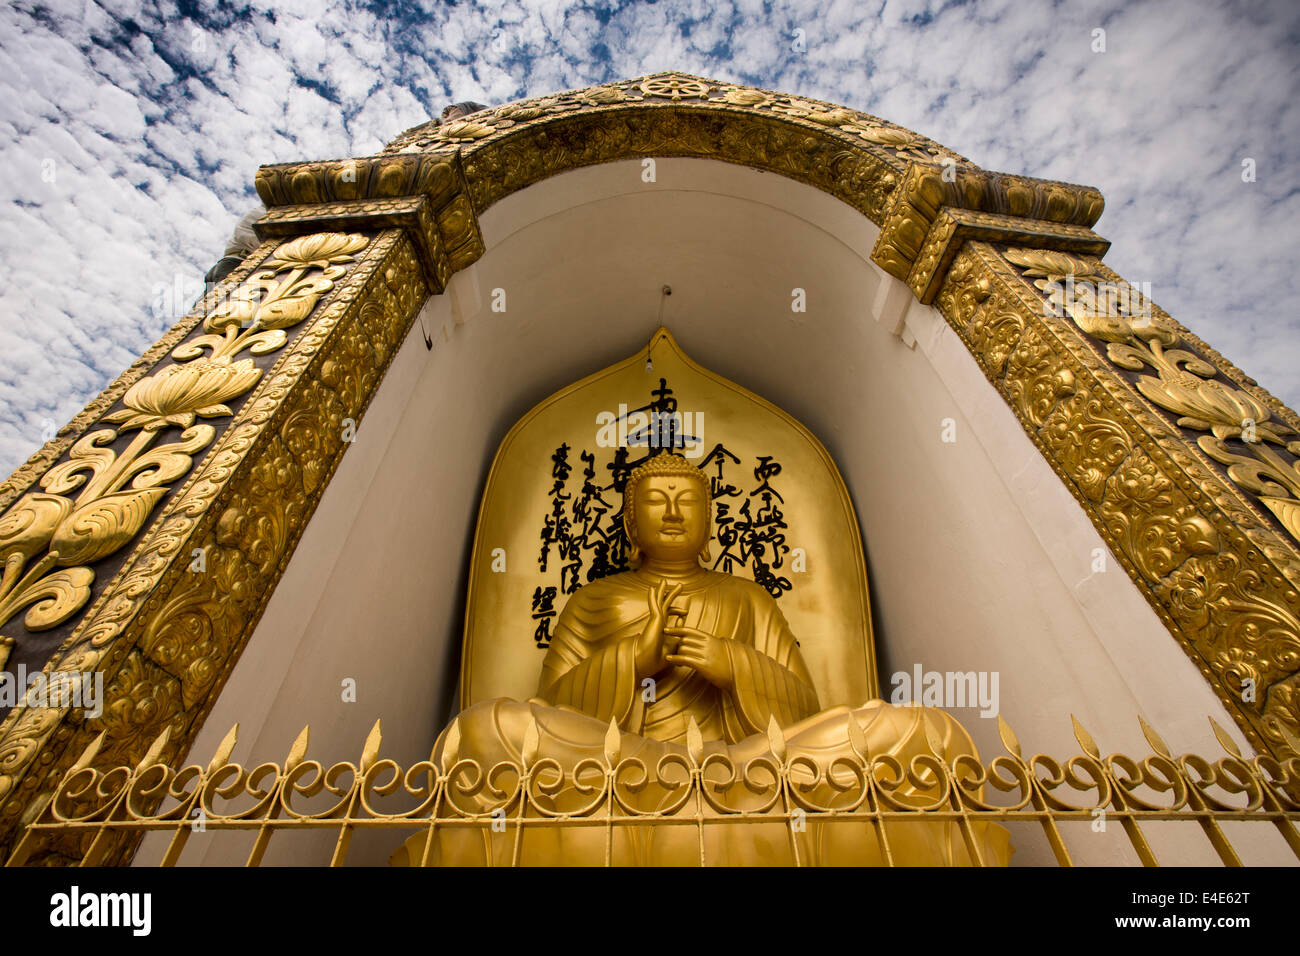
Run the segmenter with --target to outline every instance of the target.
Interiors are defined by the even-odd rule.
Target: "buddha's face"
[[[710,522],[705,491],[698,480],[687,476],[657,475],[642,479],[637,485],[634,498],[635,533],[637,546],[650,558],[678,561],[697,558],[710,536]]]

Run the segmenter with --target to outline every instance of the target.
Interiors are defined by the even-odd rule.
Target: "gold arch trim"
[[[160,732],[170,730],[158,760],[182,757],[219,693],[344,451],[344,420],[358,421],[423,300],[484,252],[477,218],[492,203],[557,173],[619,159],[678,156],[714,159],[771,171],[833,194],[881,227],[872,259],[942,313],[1254,747],[1286,758],[1300,719],[1300,417],[1151,302],[1101,309],[1059,291],[1123,284],[1101,261],[1109,244],[1092,230],[1104,207],[1101,194],[1089,187],[987,171],[920,134],[843,106],[671,72],[503,105],[450,124],[416,126],[377,156],[265,166],[256,185],[269,210],[258,226],[263,245],[0,487],[0,558],[15,565],[5,580],[13,612],[0,631],[0,656],[19,661],[40,633],[51,643],[44,673],[71,679],[90,668],[105,674],[104,713],[95,719],[67,703],[19,705],[0,723],[0,852],[12,842],[98,733],[97,766],[137,763]],[[284,283],[281,307],[230,362],[254,365],[201,374],[166,370],[218,357],[236,310]],[[171,477],[148,488],[116,484],[121,456],[156,453]],[[357,235],[366,241],[344,261],[312,261],[295,278],[291,243],[329,247]],[[76,502],[82,520],[42,495],[67,498],[79,476],[99,483],[97,499]],[[152,436],[135,451],[93,436],[106,431]],[[49,571],[67,572],[17,607],[16,586],[36,585]],[[208,575],[187,573],[196,548],[206,555]],[[125,859],[134,844],[128,839],[103,858]],[[184,396],[212,401],[177,410]],[[27,573],[43,561],[51,566],[25,584]],[[82,603],[57,624],[65,601]],[[55,846],[49,860],[77,858]]]

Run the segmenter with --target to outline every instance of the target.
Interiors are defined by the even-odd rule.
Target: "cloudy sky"
[[[1108,199],[1098,230],[1115,243],[1106,260],[1131,281],[1151,283],[1154,299],[1295,408],[1300,405],[1300,282],[1294,262],[1300,238],[1297,151],[1300,146],[1300,4],[1157,2],[772,2],[570,3],[294,0],[253,5],[117,0],[12,0],[0,8],[0,257],[0,473],[18,466],[186,310],[238,218],[257,202],[252,181],[258,164],[368,154],[451,102],[470,98],[490,104],[669,69],[835,101],[916,129],[990,169],[1095,185]],[[1253,160],[1255,182],[1242,182],[1246,159]]]

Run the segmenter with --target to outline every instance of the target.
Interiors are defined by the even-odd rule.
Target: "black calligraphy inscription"
[[[679,450],[700,439],[685,434],[677,400],[663,377],[646,405],[630,410],[620,409],[619,423],[634,417],[649,424],[626,434],[626,442],[614,449],[613,460],[598,469],[595,454],[585,448],[577,452],[564,442],[551,454],[549,506],[541,524],[538,566],[542,573],[559,573],[559,586],[537,586],[531,600],[534,641],[539,648],[549,647],[557,599],[603,576],[629,570],[628,543],[622,521],[622,498],[630,472],[660,451]],[[719,442],[698,464],[710,479],[716,534],[713,568],[728,573],[747,568],[754,580],[777,599],[794,587],[789,578],[779,574],[789,550],[783,498],[772,482],[781,474],[781,465],[771,456],[756,456],[752,467],[747,469],[741,459]]]
[[[722,550],[713,563],[714,570],[732,573],[735,565],[748,566],[755,581],[777,599],[794,587],[789,579],[776,573],[783,565],[785,555],[790,551],[785,534],[788,527],[783,512],[784,499],[769,482],[781,472],[780,464],[771,456],[759,456],[752,473],[758,485],[747,493],[727,480],[725,469],[727,462],[739,466],[742,461],[718,443],[699,465],[708,474],[713,467],[716,473],[710,474],[711,490],[715,508],[716,538]]]

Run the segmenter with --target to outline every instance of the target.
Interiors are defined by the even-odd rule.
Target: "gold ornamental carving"
[[[177,754],[184,749],[234,660],[342,452],[341,417],[358,418],[424,294],[420,268],[409,243],[394,231],[378,240],[347,234],[309,236],[283,243],[229,295],[211,300],[199,334],[171,346],[174,363],[136,381],[124,394],[124,408],[111,416],[123,432],[135,430],[144,446],[165,427],[181,427],[187,419],[230,416],[227,402],[257,389],[212,447],[202,469],[189,476],[129,562],[97,600],[50,666],[54,673],[107,672],[105,711],[100,721],[82,724],[76,710],[19,707],[5,719],[0,745],[0,826],[9,837],[28,800],[37,798],[59,761],[29,773],[38,753],[60,754],[99,724],[109,735],[100,755],[106,761],[140,758],[132,749],[143,735],[170,726]],[[98,484],[81,490],[105,496],[111,468],[119,486],[136,473],[175,483],[191,466],[177,451],[155,446],[155,467],[145,472],[144,454],[135,454],[130,469],[91,441],[86,452],[51,472],[60,482],[77,483],[87,471]],[[204,542],[208,573],[187,574],[191,549],[184,541]],[[98,550],[117,541],[102,521],[88,535]],[[249,358],[279,352],[282,357],[265,373],[249,366]],[[286,331],[305,321],[308,328],[292,341]],[[212,425],[190,424],[209,443]],[[268,433],[268,424],[284,414],[284,426]],[[240,503],[212,510],[221,499]],[[338,301],[322,314],[321,302]]]
[[[1119,278],[1094,267],[1091,261],[1042,250],[1007,250],[1008,260],[1024,268],[1037,287],[1048,291],[1048,302],[1069,316],[1083,332],[1106,344],[1106,356],[1118,367],[1139,373],[1135,387],[1145,398],[1175,417],[1178,426],[1207,434],[1197,437],[1197,445],[1208,455],[1225,466],[1228,477],[1263,503],[1292,537],[1300,542],[1300,445],[1295,428],[1274,418],[1264,402],[1219,376],[1219,370],[1195,352],[1184,347],[1178,330],[1146,302],[1100,300],[1097,288],[1117,287]],[[1134,315],[1135,307],[1150,310],[1152,315]]]
[[[321,236],[287,243],[239,291],[240,295],[205,319],[206,333],[172,350],[176,362],[130,386],[123,398],[124,409],[104,415],[101,421],[119,426],[84,435],[69,451],[68,460],[48,470],[40,482],[45,491],[28,493],[0,517],[0,560],[5,568],[0,583],[0,626],[28,605],[25,625],[36,632],[59,625],[81,609],[89,598],[94,571],[88,566],[113,553],[135,537],[173,482],[190,471],[194,455],[211,444],[216,429],[195,419],[231,416],[227,403],[250,391],[262,375],[250,359],[234,360],[242,350],[262,356],[283,346],[287,329],[301,321],[344,270],[339,267],[368,242],[361,236]],[[169,425],[183,429],[179,441],[157,444],[158,434]],[[121,453],[106,447],[132,429],[138,433]]]
[[[1213,364],[1193,337],[1092,258],[1048,249],[1007,248],[971,241],[956,258],[936,302],[1133,578],[1254,745],[1285,755],[1300,730],[1295,688],[1300,672],[1300,572],[1293,531],[1267,498],[1291,493],[1284,480],[1263,477],[1292,467],[1294,428],[1272,398]],[[1276,517],[1281,531],[1271,528],[1264,514]]]

